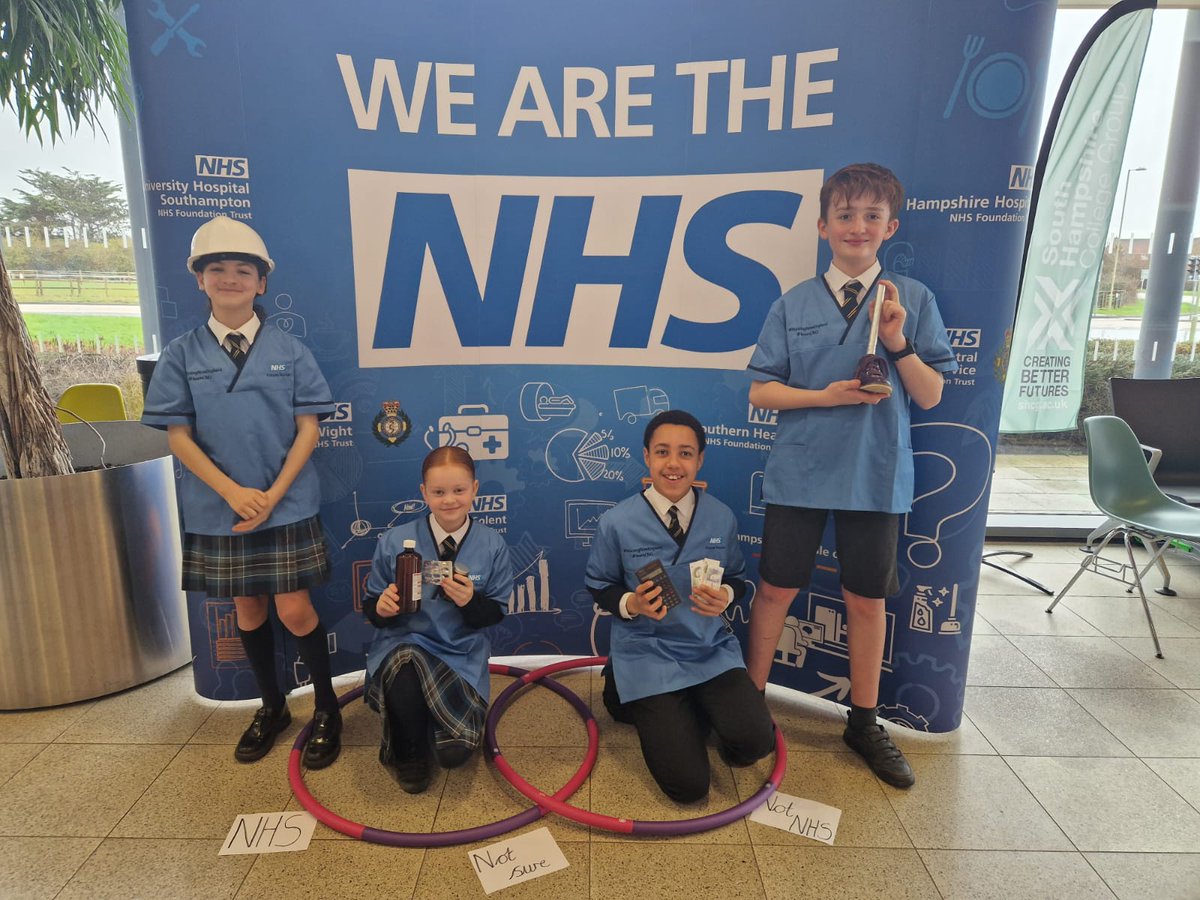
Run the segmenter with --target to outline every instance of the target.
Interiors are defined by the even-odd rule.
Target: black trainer
[[[902,753],[892,740],[882,725],[876,723],[861,729],[847,727],[842,735],[845,743],[865,760],[871,770],[886,783],[899,788],[910,788],[915,782],[915,776],[909,764]]]
[[[317,710],[314,715],[312,729],[303,753],[303,763],[307,769],[322,769],[334,762],[340,753],[341,745],[342,719],[339,710],[327,711]]]
[[[390,760],[385,758],[381,747],[380,762],[386,766],[404,791],[410,794],[420,794],[428,788],[430,781],[430,768],[428,747],[416,742],[404,742]]]
[[[242,735],[235,750],[235,759],[244,763],[252,762],[262,758],[270,751],[275,741],[276,736],[287,728],[291,722],[291,716],[286,703],[276,710],[263,706],[258,709],[251,724]]]

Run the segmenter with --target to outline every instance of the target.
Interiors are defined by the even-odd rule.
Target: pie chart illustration
[[[559,480],[570,483],[601,479],[607,470],[607,463],[611,456],[611,451],[599,434],[576,428],[567,428],[555,434],[546,445],[545,458],[548,469]]]

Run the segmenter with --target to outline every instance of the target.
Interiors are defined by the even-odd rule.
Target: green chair
[[[56,405],[56,414],[60,423],[68,424],[83,421],[125,421],[127,416],[122,393],[120,387],[114,384],[96,383],[86,383],[70,386],[64,391]]]
[[[1094,505],[1114,523],[1096,548],[1088,551],[1078,570],[1046,610],[1049,614],[1086,570],[1130,585],[1128,593],[1136,587],[1141,599],[1158,658],[1164,658],[1142,583],[1143,577],[1156,563],[1165,567],[1162,556],[1174,540],[1200,544],[1200,509],[1169,498],[1154,482],[1137,437],[1123,420],[1114,416],[1094,416],[1086,419],[1083,426],[1088,448],[1089,488]],[[1123,540],[1128,562],[1101,557],[1105,548],[1119,534]],[[1132,540],[1136,536],[1151,553],[1151,560],[1140,570],[1134,558]]]

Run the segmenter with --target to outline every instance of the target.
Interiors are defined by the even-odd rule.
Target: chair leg
[[[1094,550],[1088,550],[1075,574],[1059,592],[1045,612],[1052,613],[1054,608],[1066,594],[1087,568],[1090,560],[1098,556],[1112,540],[1119,529],[1113,529],[1105,535],[1104,539],[1100,546]]]
[[[1130,565],[1136,580],[1136,585],[1143,607],[1156,651],[1156,657],[1162,659],[1163,655],[1147,598],[1146,598],[1142,584],[1141,576],[1134,558],[1130,533],[1126,530],[1123,535],[1126,550]],[[1164,551],[1160,549],[1155,555],[1155,559]]]

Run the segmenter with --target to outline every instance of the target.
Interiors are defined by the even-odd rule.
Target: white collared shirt
[[[832,264],[824,276],[826,283],[840,306],[845,306],[845,299],[843,293],[844,286],[851,281],[859,281],[865,290],[874,282],[881,272],[881,266],[877,259],[872,266],[857,276],[849,276]]]
[[[466,533],[470,523],[470,519],[469,515],[459,529],[452,533],[445,531],[438,522],[435,515],[431,513],[428,518],[431,530],[434,537],[435,545],[440,553],[442,544],[447,536],[453,537],[457,546],[461,545],[462,540]]]
[[[253,344],[261,325],[258,315],[252,312],[248,321],[240,326],[232,329],[220,322],[211,313],[208,322],[209,328],[217,338],[219,344],[224,347],[227,338],[230,333],[236,332],[244,337],[247,342],[247,348]]]
[[[675,506],[679,523],[686,534],[688,530],[695,510],[696,500],[695,490],[691,489],[678,501],[673,501],[658,492],[653,484],[644,491],[644,496],[665,526],[669,524],[669,508]],[[630,619],[636,617],[628,612],[628,601],[634,596],[634,592],[627,592],[622,596],[619,606],[620,617]],[[721,585],[730,603],[733,598],[733,588],[729,585]]]

